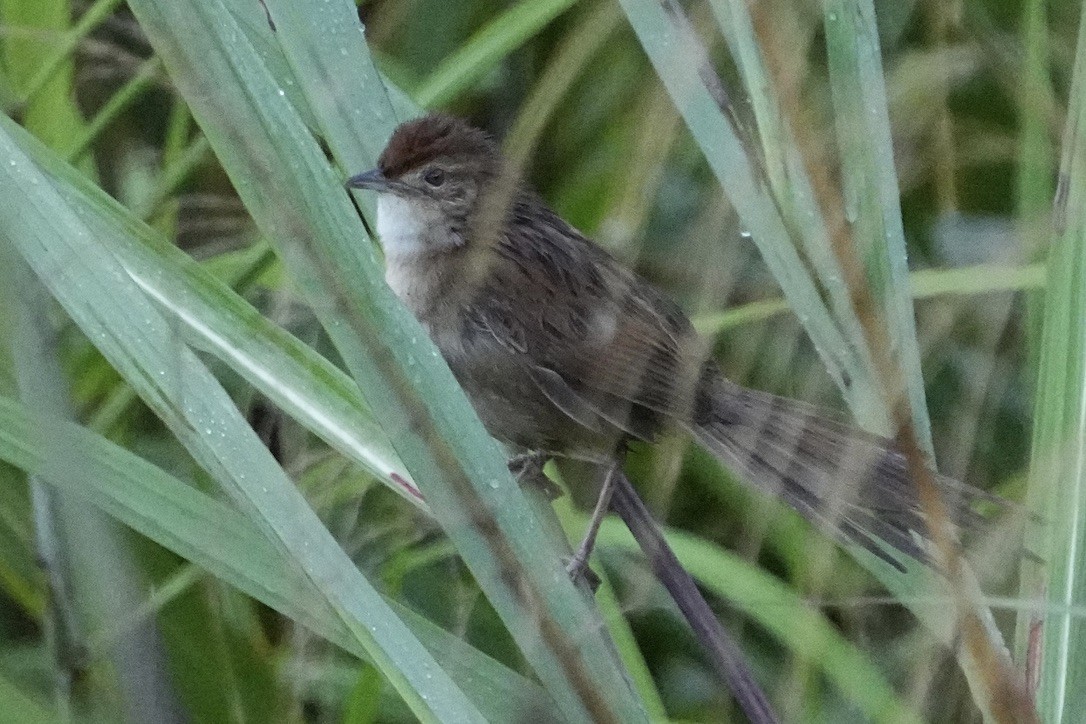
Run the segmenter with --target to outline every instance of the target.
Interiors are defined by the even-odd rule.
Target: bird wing
[[[642,439],[651,439],[665,418],[689,419],[707,351],[678,307],[625,269],[555,216],[532,225],[518,224],[519,235],[500,244],[488,286],[479,296],[470,313],[471,322],[525,362],[533,381],[559,409],[576,422],[594,431],[609,425]]]

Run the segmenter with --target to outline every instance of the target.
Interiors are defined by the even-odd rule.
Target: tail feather
[[[907,461],[891,440],[873,435],[830,417],[813,406],[745,388],[718,377],[705,386],[689,429],[691,436],[754,487],[782,499],[815,524],[842,539],[852,541],[900,569],[902,563],[886,551],[886,545],[921,561],[929,560],[928,530],[908,468]],[[981,519],[971,506],[976,500],[994,497],[948,478],[935,476],[952,519],[963,527],[974,527]]]

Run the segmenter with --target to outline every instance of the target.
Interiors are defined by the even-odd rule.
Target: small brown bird
[[[491,434],[511,446],[522,469],[554,455],[610,464],[620,459],[627,440],[653,441],[667,428],[682,429],[754,487],[778,497],[837,538],[852,540],[900,568],[885,546],[925,561],[926,529],[904,458],[889,441],[826,416],[809,405],[738,386],[725,378],[679,308],[564,221],[510,172],[494,142],[483,132],[447,115],[432,115],[402,124],[393,134],[375,169],[349,179],[347,186],[377,191],[377,231],[387,259],[386,281],[428,331]],[[940,476],[946,501],[959,518],[970,517],[969,501],[982,493]]]

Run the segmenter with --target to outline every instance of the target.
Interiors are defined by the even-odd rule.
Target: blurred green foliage
[[[971,294],[987,277],[982,265],[1019,266],[1042,260],[1073,58],[1080,5],[1066,0],[1049,1],[1041,29],[1026,33],[1030,1],[978,0],[912,2],[876,1],[910,269],[966,268],[949,290],[917,303],[917,330],[937,460],[946,474],[1017,499],[1028,463],[1037,335],[1021,279]],[[523,164],[527,178],[562,215],[680,302],[695,319],[781,296],[614,0],[555,3],[534,22],[497,0],[372,0],[358,4],[371,47],[388,79],[493,132]],[[284,328],[335,360],[335,353],[273,256],[245,254],[262,241],[180,100],[129,12],[120,7],[73,44],[71,94],[77,113],[54,119],[45,139],[64,152],[104,108],[82,166],[112,196],[154,225]],[[747,491],[725,469],[679,440],[634,453],[630,473],[662,521],[705,545],[725,549],[792,589],[864,655],[858,664],[888,680],[898,696],[927,721],[975,721],[976,707],[950,653],[932,644],[912,618],[867,573],[792,513]],[[175,555],[133,535],[125,537],[167,657],[163,665],[186,718],[195,721],[409,722],[412,715],[376,670],[210,576],[196,575]],[[516,671],[530,671],[510,636],[434,522],[340,457],[220,363],[211,367],[353,560],[392,596]],[[644,685],[673,720],[739,720],[690,634],[638,559],[617,545],[604,547],[603,566],[651,681]],[[0,464],[0,697],[36,714],[52,696],[52,668],[43,628],[45,581],[36,568],[27,488],[20,472]],[[201,490],[212,490],[184,451],[69,320],[55,312],[59,350],[78,419]],[[807,164],[839,174],[819,2],[761,0],[751,6],[772,74],[795,95],[791,121],[804,129]],[[717,335],[715,351],[729,376],[745,385],[841,409],[842,401],[797,319],[785,313],[728,327]],[[792,722],[866,721],[869,714],[818,670],[816,654],[794,650],[714,597],[723,619],[735,629],[773,699]],[[64,45],[69,26],[32,28],[34,0],[0,2],[0,101],[13,117],[33,128],[23,105],[32,64]],[[996,521],[969,544],[986,592],[1012,601],[996,618],[1011,631],[1021,530],[1014,522]],[[109,638],[76,661],[75,711],[117,721],[126,710],[114,673],[104,667]],[[737,77],[704,2],[684,3],[725,80]],[[580,508],[591,504],[586,471],[564,464],[560,470]],[[134,611],[116,611],[111,632],[142,625]],[[152,593],[178,579],[182,590],[160,601]],[[0,392],[10,396],[9,363],[0,364]],[[456,76],[458,52],[478,65]],[[91,4],[74,2],[74,20]]]

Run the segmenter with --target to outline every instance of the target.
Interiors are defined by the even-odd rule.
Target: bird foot
[[[615,478],[620,473],[625,457],[625,448],[620,448],[615,459],[607,469],[597,502],[584,537],[573,556],[567,562],[566,569],[576,586],[583,581],[594,595],[600,583],[600,579],[586,564],[594,548],[598,532],[603,519],[610,507],[615,485]]]
[[[518,483],[522,485],[527,484],[533,485],[545,495],[550,502],[561,496],[562,492],[560,488],[544,474],[544,467],[551,457],[548,453],[538,451],[529,453],[517,455],[511,458],[507,464],[509,470],[515,477]]]
[[[576,554],[565,559],[566,571],[574,585],[578,586],[585,585],[594,596],[601,584],[601,578],[587,565],[587,561],[580,556]]]

